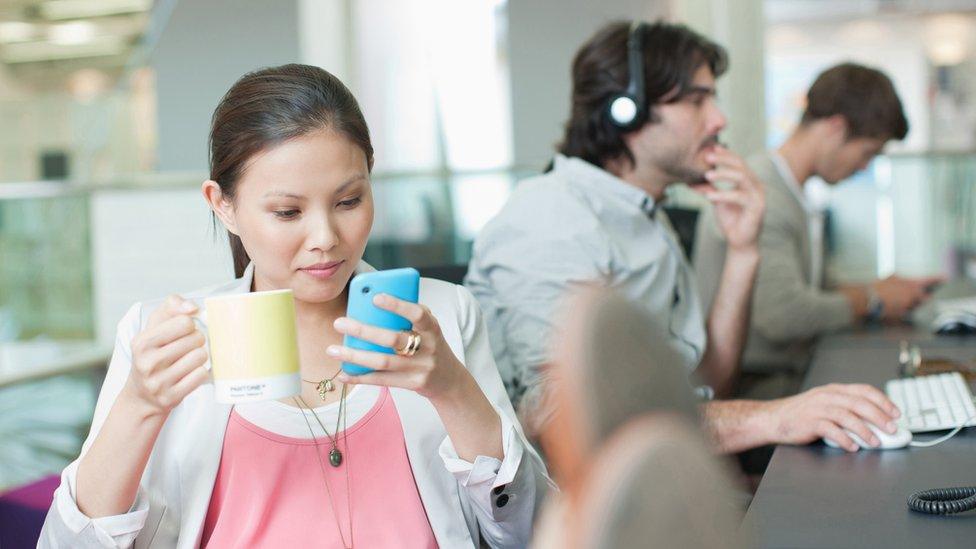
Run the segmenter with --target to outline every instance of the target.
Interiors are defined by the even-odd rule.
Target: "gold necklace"
[[[327,479],[326,473],[319,449],[319,445],[307,416],[302,411],[302,416],[309,430],[315,448],[315,452],[320,469],[321,476],[324,483],[333,513],[333,517],[343,545],[343,549],[353,549],[353,538],[351,508],[351,491],[349,480],[348,465],[345,469],[345,476],[347,491],[347,510],[349,537],[349,543],[346,542],[336,510],[335,503]],[[337,468],[342,462],[342,454],[338,451],[337,444],[340,419],[343,426],[343,432],[346,432],[347,428],[344,404],[346,397],[346,388],[344,384],[341,393],[339,411],[336,424],[335,438],[329,434],[313,409],[307,406],[299,394],[297,404],[299,400],[313,415],[320,426],[332,443],[332,449],[330,453],[330,464]],[[338,454],[338,462],[333,461],[333,453]],[[346,448],[348,453],[348,440],[345,436]]]
[[[329,453],[329,458],[330,464],[334,467],[340,467],[343,457],[341,452],[338,448],[338,439],[339,425],[343,415],[346,393],[346,387],[344,384],[339,402],[339,408],[335,430],[335,436],[329,433],[318,417],[313,408],[307,405],[301,395],[297,396],[296,406],[299,400],[306,409],[312,412],[314,418],[329,439],[331,444],[331,449]],[[304,419],[308,422],[307,417],[303,414]],[[302,406],[297,407],[302,408]]]
[[[328,378],[317,381],[309,380],[302,378],[302,381],[307,383],[314,384],[321,400],[325,401],[327,397],[327,393],[335,390],[334,380],[342,371],[341,366],[334,375]]]

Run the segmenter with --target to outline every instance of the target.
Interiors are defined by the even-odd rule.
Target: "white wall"
[[[763,4],[761,0],[671,0],[672,14],[675,20],[683,22],[726,48],[730,61],[728,72],[719,79],[717,83],[719,102],[728,120],[728,124],[722,135],[723,142],[742,155],[747,155],[764,147],[765,138],[764,53],[764,29]]]
[[[261,67],[301,61],[298,25],[298,0],[207,0],[178,2],[165,27],[150,62],[157,74],[159,137],[158,170],[206,170],[208,160],[207,141],[211,116],[220,98],[238,78],[247,72]]]
[[[668,6],[666,0],[609,0],[600,2],[588,0],[508,0],[508,34],[512,105],[514,161],[517,166],[540,169],[553,157],[556,143],[561,139],[563,126],[569,115],[571,84],[571,64],[574,53],[595,31],[612,20],[640,18],[651,21],[666,15]]]
[[[172,293],[185,292],[234,278],[231,257],[223,231],[219,226],[216,235],[211,227],[210,212],[197,187],[180,187],[171,189],[102,191],[92,194],[90,204],[95,332],[98,340],[107,343],[113,342],[117,323],[133,303],[162,297]]]
[[[298,25],[300,62],[318,66],[330,72],[340,79],[355,93],[351,43],[353,38],[350,0],[298,0]]]

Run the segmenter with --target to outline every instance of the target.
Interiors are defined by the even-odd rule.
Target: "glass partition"
[[[25,339],[43,336],[55,339],[91,338],[98,330],[92,327],[99,300],[93,297],[94,275],[109,268],[103,260],[127,254],[117,239],[109,239],[94,259],[92,249],[93,227],[102,232],[124,226],[153,235],[142,240],[177,250],[187,245],[188,232],[175,230],[193,216],[201,224],[209,223],[199,193],[199,174],[132,178],[130,182],[105,186],[53,185],[44,193],[17,196],[12,185],[0,184],[0,340]],[[939,272],[976,277],[976,154],[930,154],[880,156],[865,173],[828,190],[825,201],[829,211],[828,262],[836,278],[847,281],[864,280],[893,273],[916,275]],[[364,258],[379,269],[405,266],[426,267],[467,264],[473,241],[479,230],[502,206],[520,179],[533,175],[530,171],[497,170],[484,172],[433,174],[377,174],[373,180],[377,219]],[[159,201],[163,188],[174,197],[158,207],[179,209],[139,227],[140,219],[118,220],[126,203],[117,198],[124,195],[129,204]],[[201,254],[224,253],[222,242],[209,241]],[[192,290],[193,277],[184,277],[172,291]],[[142,290],[154,295],[139,295],[137,286],[130,300],[153,298],[160,290]],[[91,207],[107,201],[110,196],[112,207]],[[222,270],[206,280],[224,278]],[[149,270],[139,277],[152,277],[156,271]],[[221,266],[226,260],[218,257],[213,262]],[[166,255],[163,248],[152,253]],[[147,211],[144,206],[132,215]]]
[[[71,193],[48,197],[0,199],[0,340],[31,339],[41,336],[54,339],[86,339],[92,337],[92,276],[89,242],[89,215],[87,195]]]
[[[131,303],[214,283],[228,277],[230,261],[225,242],[219,233],[214,240],[207,211],[198,190],[203,174],[161,174],[96,184],[50,183],[0,184],[0,341],[47,339],[99,339],[110,343],[115,324]],[[363,259],[380,269],[404,266],[435,267],[468,263],[475,234],[503,205],[520,174],[505,170],[456,174],[377,174],[373,180],[376,214],[372,234]]]
[[[378,269],[407,266],[426,267],[465,264],[469,261],[474,238],[483,225],[500,209],[511,192],[518,178],[527,174],[507,171],[493,171],[480,173],[433,176],[378,176],[374,178],[374,197],[376,205],[376,218],[364,259]]]
[[[862,174],[829,190],[827,202],[829,209],[828,257],[832,272],[837,279],[848,281],[873,279],[895,273],[908,276],[942,273],[952,276],[976,276],[976,266],[971,265],[976,245],[976,155],[956,153],[932,154],[891,155],[880,157]]]

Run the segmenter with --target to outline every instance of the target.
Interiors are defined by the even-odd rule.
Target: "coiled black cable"
[[[957,487],[927,490],[914,493],[908,499],[908,506],[911,510],[922,513],[942,515],[958,513],[976,509],[976,487]]]

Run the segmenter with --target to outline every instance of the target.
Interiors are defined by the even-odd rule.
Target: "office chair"
[[[679,238],[679,242],[687,258],[692,258],[694,247],[699,210],[687,208],[665,206],[663,209],[669,219]]]
[[[468,270],[468,264],[463,264],[459,265],[455,264],[446,264],[418,268],[419,274],[424,277],[441,280],[457,284],[462,284]]]

